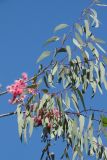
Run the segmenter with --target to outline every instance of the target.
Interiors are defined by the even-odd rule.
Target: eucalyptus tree
[[[105,116],[107,112],[102,108],[92,107],[90,103],[87,107],[85,102],[87,97],[93,100],[97,92],[103,93],[104,87],[107,89],[106,67],[107,61],[106,50],[102,47],[105,43],[102,39],[98,38],[95,33],[97,33],[96,29],[100,27],[100,21],[97,13],[96,6],[101,7],[106,7],[107,5],[103,4],[101,0],[92,0],[89,6],[82,11],[80,16],[76,22],[72,25],[66,24],[60,24],[54,28],[54,36],[48,39],[44,45],[53,45],[52,49],[46,50],[41,54],[37,61],[39,63],[39,67],[37,72],[32,78],[28,78],[26,73],[23,73],[21,79],[17,80],[11,85],[7,87],[6,91],[1,92],[0,95],[9,94],[13,95],[9,102],[18,106],[16,111],[0,115],[0,118],[8,116],[16,114],[18,122],[18,128],[19,134],[21,141],[27,141],[27,135],[31,136],[34,128],[36,129],[40,126],[42,130],[41,137],[42,142],[46,144],[42,151],[41,160],[44,158],[48,160],[52,160],[56,159],[55,153],[51,152],[50,149],[55,141],[57,142],[59,138],[63,140],[65,147],[60,159],[74,160],[75,159],[86,159],[87,156],[92,157],[92,156],[97,159],[102,159],[107,160],[107,147],[103,143],[107,135],[107,117]],[[47,66],[42,62],[45,58],[48,62]],[[90,94],[87,92],[91,91]]]

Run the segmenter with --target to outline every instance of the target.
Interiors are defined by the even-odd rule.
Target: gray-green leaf
[[[37,64],[38,63],[44,59],[45,58],[49,56],[50,56],[50,51],[44,51],[37,60]]]
[[[69,25],[67,24],[59,24],[59,25],[55,27],[54,32],[67,28]]]

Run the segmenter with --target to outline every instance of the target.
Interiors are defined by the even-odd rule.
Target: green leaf
[[[77,110],[78,113],[79,111],[79,110],[77,98],[73,92],[72,94],[71,98],[72,96],[72,101],[76,110]]]
[[[74,38],[73,37],[73,42],[77,47],[81,49],[82,48],[78,41]]]
[[[34,122],[34,121],[30,116],[29,121],[29,132],[30,138],[33,132]]]
[[[62,52],[66,52],[67,51],[66,48],[58,48],[57,51],[57,53]]]
[[[47,45],[54,42],[58,41],[60,38],[58,36],[54,36],[50,38],[46,41],[45,45]]]
[[[69,45],[67,45],[66,48],[66,50],[68,54],[68,59],[70,62],[72,54],[71,49]]]
[[[48,82],[46,77],[45,75],[43,79],[45,84],[48,89],[49,87]]]
[[[23,130],[24,140],[25,143],[27,143],[27,126],[27,122],[25,122],[26,124],[24,124],[25,126]]]
[[[50,74],[48,74],[48,83],[51,87],[55,87],[53,84],[53,76],[50,72]]]
[[[54,32],[67,28],[69,25],[67,24],[59,24],[59,25],[55,27]]]
[[[70,108],[70,99],[67,93],[66,93],[65,97],[65,101],[67,108]]]
[[[51,98],[50,95],[46,94],[43,94],[43,98],[42,96],[39,106],[39,110],[40,109],[43,107],[44,103],[47,103],[50,99]]]
[[[62,41],[62,45],[64,45],[64,44],[67,39],[67,34],[64,34],[61,41]]]
[[[91,8],[90,10],[92,11],[92,15],[91,13],[90,16],[93,20],[92,27],[95,23],[95,28],[98,28],[100,23],[97,17],[97,13],[96,10]]]
[[[99,54],[97,50],[93,45],[93,44],[89,42],[88,45],[88,46],[92,52],[94,56],[97,56],[95,57],[99,58]]]
[[[100,82],[98,84],[98,88],[101,94],[103,94],[102,88]]]
[[[48,90],[47,89],[43,89],[41,90],[45,93],[48,93]]]
[[[75,26],[78,31],[82,37],[83,34],[83,30],[80,24],[76,23]]]
[[[76,160],[75,159],[78,153],[77,151],[74,151],[73,155],[72,160]]]
[[[107,117],[103,116],[102,115],[101,119],[103,127],[107,127]]]
[[[79,117],[80,127],[80,131],[82,134],[84,127],[85,120],[84,116],[80,115]]]
[[[56,73],[58,69],[58,63],[56,63],[53,68],[52,71],[52,72],[53,77]]]
[[[86,152],[87,155],[88,152],[88,137],[87,130],[84,135],[84,144]]]
[[[84,110],[86,110],[86,107],[84,101],[83,95],[79,89],[76,89],[81,101],[83,106]]]
[[[23,129],[24,122],[23,117],[23,113],[22,113],[20,105],[18,105],[17,108],[16,112],[17,110],[17,117],[18,127],[19,137],[21,138],[22,137]]]
[[[106,51],[97,43],[96,42],[97,47],[104,53],[106,53]]]
[[[100,70],[101,78],[101,82],[104,82],[105,78],[105,68],[103,64],[103,63],[100,62]]]
[[[37,64],[38,63],[44,59],[45,58],[49,56],[50,56],[50,51],[44,51],[37,60]]]
[[[107,4],[98,4],[98,3],[95,5],[103,7],[107,7]]]
[[[37,84],[33,84],[27,87],[28,88],[33,88],[33,89],[37,88]]]
[[[84,20],[86,32],[86,39],[88,39],[91,34],[90,30],[89,29],[89,24],[88,20]]]
[[[83,42],[80,36],[77,32],[75,32],[75,36],[80,45],[83,46]]]
[[[94,38],[94,41],[97,43],[105,44],[105,40],[104,42],[103,40],[98,38]]]

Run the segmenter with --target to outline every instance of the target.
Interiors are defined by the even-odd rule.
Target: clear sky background
[[[36,66],[36,60],[39,55],[44,50],[43,44],[47,39],[53,35],[53,28],[60,23],[64,23],[71,24],[77,20],[82,10],[89,4],[90,0],[30,0],[0,0],[0,82],[3,86],[5,91],[5,87],[10,84],[21,75],[22,72],[27,72],[30,78],[37,69]],[[35,130],[32,137],[27,144],[21,143],[18,136],[17,125],[17,121],[15,116],[0,119],[0,160],[24,160],[22,159],[29,160],[39,160],[41,152],[42,145],[40,141],[40,130]],[[101,8],[97,7],[99,11],[99,16],[102,23],[103,23],[100,29],[98,29],[98,35],[102,38],[107,41],[107,8]],[[11,106],[8,102],[8,96],[2,96],[0,99],[0,114],[15,110],[17,106]],[[107,94],[106,91],[103,97],[98,94],[95,98],[94,104],[104,106],[106,110],[107,104]],[[61,145],[61,140],[56,149],[58,156],[62,149]]]

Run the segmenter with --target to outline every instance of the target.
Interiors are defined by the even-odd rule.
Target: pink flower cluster
[[[35,90],[30,88],[27,88],[28,84],[27,83],[28,77],[26,73],[22,73],[22,78],[18,79],[20,80],[15,80],[14,84],[13,84],[9,86],[7,86],[7,92],[12,94],[13,95],[12,99],[9,100],[9,102],[13,104],[16,103],[24,101],[24,100],[26,96],[25,91],[27,90],[28,93],[34,94],[35,92]]]
[[[52,121],[55,117],[57,120],[61,117],[61,114],[57,108],[53,108],[55,109],[50,109],[52,110],[48,111],[45,109],[40,109],[38,114],[35,118],[34,116],[34,120],[37,125],[37,126],[41,126],[42,124],[42,119],[47,118],[48,118],[48,122],[49,121],[47,125],[48,130],[49,129],[52,128],[53,124],[52,125]]]

